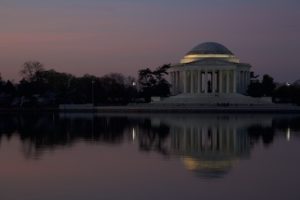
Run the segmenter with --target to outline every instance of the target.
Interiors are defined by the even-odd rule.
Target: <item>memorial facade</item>
[[[246,94],[248,86],[250,83],[250,71],[251,65],[245,63],[241,63],[237,57],[229,50],[224,46],[218,43],[213,42],[209,42],[198,45],[186,54],[179,64],[172,65],[169,72],[170,74],[170,81],[172,85],[172,95],[185,94],[230,94],[235,93]]]

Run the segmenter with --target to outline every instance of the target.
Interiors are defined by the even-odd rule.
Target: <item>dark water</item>
[[[65,114],[28,115],[0,115],[0,200],[11,200],[20,199],[24,200],[83,199],[233,199],[300,199],[300,117],[285,115],[181,115],[177,114],[163,115],[119,115]]]

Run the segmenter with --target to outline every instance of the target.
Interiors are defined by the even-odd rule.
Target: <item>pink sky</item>
[[[12,0],[12,4],[8,1],[0,5],[0,70],[2,77],[17,80],[22,63],[29,60],[37,60],[43,63],[48,69],[53,68],[58,71],[81,75],[87,73],[100,76],[112,72],[118,72],[131,75],[135,75],[140,68],[149,67],[153,68],[166,63],[176,63],[183,57],[186,52],[199,43],[213,41],[224,44],[244,62],[252,64],[253,70],[260,74],[268,73],[273,76],[279,81],[292,81],[300,79],[300,36],[300,21],[299,3],[291,0],[280,3],[276,0],[271,4],[267,1],[247,3],[242,3],[235,0],[229,0],[227,4],[220,0],[216,0],[218,3],[205,3],[192,0],[183,2],[166,0],[161,2],[157,1],[103,1],[89,0],[85,2],[78,0],[71,4],[64,0],[59,4],[57,0],[52,3],[38,3],[34,0],[29,0],[26,5],[19,0]]]

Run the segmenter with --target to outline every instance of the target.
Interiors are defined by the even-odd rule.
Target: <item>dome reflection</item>
[[[11,140],[17,138],[21,143],[21,153],[28,159],[37,159],[43,157],[46,153],[57,149],[66,148],[72,148],[73,144],[80,142],[91,143],[94,145],[110,144],[116,147],[126,143],[134,145],[141,152],[155,152],[167,158],[172,157],[179,158],[186,169],[203,178],[217,178],[222,177],[230,172],[240,160],[249,159],[253,148],[258,142],[267,147],[273,143],[276,138],[280,138],[285,140],[290,141],[298,137],[300,128],[300,116],[294,116],[244,115],[218,115],[200,114],[188,115],[184,114],[160,115],[104,115],[82,114],[78,115],[74,114],[62,115],[54,114],[46,115],[4,115],[0,116],[0,142],[4,139]]]
[[[191,119],[190,117],[188,123],[184,123],[185,119],[179,118],[168,119],[167,122],[171,127],[170,132],[171,152],[175,155],[181,156],[185,167],[189,170],[194,172],[201,177],[213,178],[222,176],[230,171],[234,164],[238,162],[240,159],[249,158],[251,147],[251,143],[245,124],[249,124],[249,119],[245,118],[243,120],[233,117],[222,117],[198,116]],[[264,120],[265,124],[270,124],[271,120]]]

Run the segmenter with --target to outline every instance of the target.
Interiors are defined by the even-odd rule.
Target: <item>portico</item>
[[[225,47],[217,43],[203,43],[196,47],[183,58],[180,64],[173,65],[170,70],[170,79],[172,86],[172,95],[182,94],[205,94],[238,93],[245,94],[250,81],[250,65],[242,63]]]

